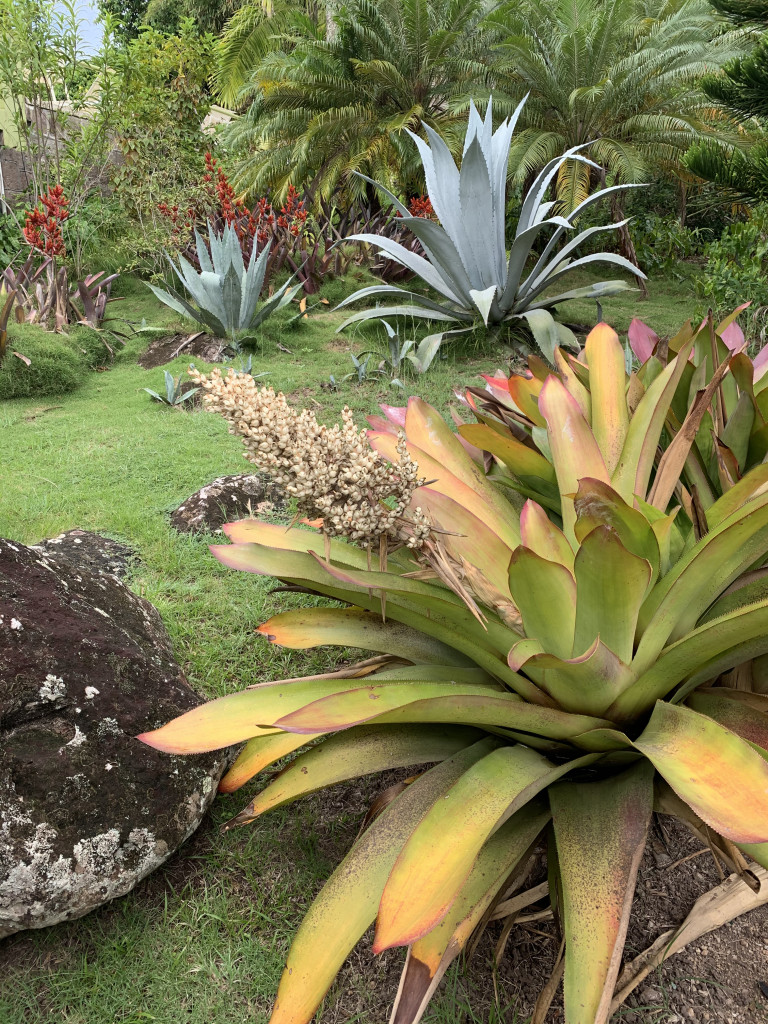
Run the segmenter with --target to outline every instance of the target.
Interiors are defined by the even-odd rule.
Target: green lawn
[[[22,934],[0,943],[0,1024],[35,1024],[48,1020],[73,1024],[240,1024],[244,1019],[265,1022],[290,938],[312,896],[355,835],[362,813],[382,782],[367,780],[273,813],[256,826],[220,837],[215,827],[246,803],[255,786],[218,802],[207,824],[169,863],[128,896],[75,923]],[[153,403],[141,388],[159,386],[163,372],[142,370],[135,362],[141,343],[133,340],[107,372],[91,373],[82,388],[67,396],[0,404],[0,535],[28,544],[77,526],[129,541],[142,560],[130,584],[159,608],[192,685],[204,696],[219,695],[265,679],[301,674],[328,664],[329,652],[281,652],[254,635],[253,627],[297,598],[269,594],[270,581],[224,569],[208,553],[209,538],[179,535],[169,526],[167,513],[213,477],[246,469],[239,442],[228,434],[223,420],[201,412],[172,412]],[[504,361],[499,353],[477,343],[452,348],[422,380],[407,379],[405,392],[377,380],[328,391],[320,384],[351,369],[348,352],[368,347],[362,340],[333,334],[342,317],[329,311],[290,327],[285,316],[268,324],[262,352],[254,358],[269,382],[330,420],[346,402],[362,417],[380,402],[400,404],[409,393],[418,393],[445,410],[455,388],[472,383]],[[319,1018],[326,1024],[378,1024],[387,1017],[382,1006],[395,992],[399,951],[374,960],[363,947],[351,960]],[[457,965],[425,1020],[435,1024],[515,1021],[509,979],[498,978],[495,994],[483,956],[469,970]],[[648,302],[631,293],[604,302],[604,317],[624,332],[633,314],[643,316],[660,334],[674,331],[693,309],[692,289],[669,281],[652,283]],[[125,281],[122,315],[179,328],[138,281]],[[579,303],[568,310],[568,319],[594,322],[595,305]],[[188,362],[181,356],[169,369],[180,374]]]

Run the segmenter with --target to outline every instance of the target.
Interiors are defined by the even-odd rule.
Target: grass
[[[266,1022],[289,941],[312,896],[354,838],[362,811],[383,783],[365,780],[273,813],[255,827],[220,837],[215,828],[246,803],[255,787],[218,801],[207,823],[169,863],[124,898],[76,922],[13,937],[0,944],[0,1024],[38,1024],[53,1020],[70,1024],[240,1024],[244,1019]],[[129,541],[141,559],[130,584],[159,608],[191,684],[204,696],[219,695],[265,679],[310,672],[328,664],[328,652],[280,652],[253,635],[255,625],[298,599],[269,593],[270,581],[225,570],[208,554],[209,538],[180,535],[169,526],[167,513],[214,477],[245,470],[239,442],[227,433],[224,421],[201,412],[174,412],[153,403],[141,388],[161,384],[162,370],[141,370],[135,360],[147,339],[134,338],[107,372],[90,373],[80,389],[64,397],[5,401],[0,408],[0,535],[28,544],[77,526]],[[398,404],[415,392],[445,410],[454,388],[473,383],[503,360],[479,341],[453,347],[422,380],[408,379],[404,392],[379,379],[330,391],[320,384],[351,369],[348,354],[370,346],[360,338],[333,334],[342,317],[329,311],[291,326],[286,315],[267,323],[262,351],[253,358],[272,384],[330,420],[348,403],[361,417],[381,402]],[[345,968],[320,1017],[324,1024],[378,1024],[395,988],[401,954],[396,951],[374,960],[363,947]],[[430,1024],[487,1023],[516,1020],[512,987],[495,1006],[486,962],[474,969],[455,967],[425,1020]],[[675,331],[694,303],[684,285],[653,281],[649,302],[631,292],[604,302],[604,316],[623,332],[634,314],[642,316],[661,334]],[[122,316],[182,330],[139,281],[122,280]],[[575,320],[594,322],[594,305],[573,303],[568,315]],[[182,356],[167,368],[182,373],[188,361]]]

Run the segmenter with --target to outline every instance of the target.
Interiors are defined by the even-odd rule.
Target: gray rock
[[[136,561],[135,551],[128,545],[92,532],[79,529],[72,529],[52,538],[42,541],[35,547],[41,551],[65,557],[77,565],[90,570],[100,570],[121,579],[128,574],[132,563]]]
[[[259,474],[221,476],[191,496],[171,514],[171,524],[180,532],[196,532],[215,533],[225,523],[261,514],[274,508],[282,509],[285,504],[285,497],[278,487]]]
[[[0,540],[0,938],[23,929],[37,928],[80,917],[101,904],[123,894],[164,861],[196,829],[214,795],[226,760],[222,752],[181,758],[162,754],[135,740],[137,734],[160,725],[199,703],[173,658],[169,638],[155,609],[109,574],[78,568],[65,556]]]

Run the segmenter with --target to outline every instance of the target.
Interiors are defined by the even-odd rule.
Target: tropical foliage
[[[491,102],[483,121],[472,104],[460,170],[455,164],[445,141],[425,125],[431,146],[409,131],[421,157],[432,211],[441,223],[414,215],[386,189],[378,184],[396,210],[401,222],[421,243],[425,256],[412,252],[391,238],[366,233],[351,235],[348,240],[377,245],[381,253],[415,273],[441,297],[439,303],[419,292],[380,283],[353,293],[338,308],[372,297],[385,297],[396,304],[355,313],[338,328],[384,316],[416,316],[436,323],[442,329],[421,341],[419,357],[430,362],[444,338],[471,330],[480,323],[487,327],[523,321],[546,356],[551,359],[558,344],[577,347],[574,333],[554,319],[552,309],[572,298],[600,298],[629,288],[621,279],[552,294],[552,287],[573,271],[594,263],[610,263],[641,278],[643,274],[621,256],[601,251],[574,259],[580,245],[599,232],[623,226],[591,227],[557,247],[584,211],[616,189],[599,190],[583,200],[568,216],[549,216],[555,204],[547,199],[551,184],[569,162],[596,168],[580,150],[572,150],[550,161],[535,178],[522,203],[516,230],[508,255],[506,237],[507,163],[514,129],[525,102],[493,132]],[[539,254],[534,249],[544,231],[551,233]]]
[[[234,18],[229,40],[225,37],[219,76],[223,98],[251,104],[244,115],[230,127],[226,141],[239,159],[238,184],[256,195],[272,188],[281,196],[291,182],[306,182],[312,194],[328,198],[339,183],[352,195],[361,196],[365,185],[350,172],[361,171],[399,192],[420,193],[419,167],[403,129],[429,125],[451,141],[454,152],[460,145],[462,116],[454,111],[455,101],[470,94],[486,77],[480,22],[485,8],[479,0],[352,0],[336,12],[336,32],[327,38],[324,24],[298,12],[271,25],[257,20],[258,45],[242,26],[251,15],[243,8],[243,19]]]
[[[697,84],[702,75],[742,52],[742,44],[733,35],[717,33],[717,16],[706,0],[666,0],[650,8],[640,0],[619,0],[607,4],[597,0],[509,0],[488,18],[499,38],[499,56],[493,65],[498,89],[506,89],[512,105],[524,93],[530,94],[511,159],[519,182],[565,150],[592,141],[590,154],[611,181],[635,182],[675,170],[690,143],[711,131],[710,105]],[[566,210],[571,210],[589,194],[592,175],[587,165],[571,161],[561,169],[556,191]]]
[[[271,241],[260,250],[253,244],[250,259],[245,263],[238,234],[233,224],[227,224],[219,235],[209,223],[207,245],[199,232],[195,231],[197,261],[201,269],[197,271],[183,255],[178,256],[178,265],[168,256],[169,262],[180,283],[197,305],[193,307],[177,289],[166,290],[152,284],[147,284],[159,300],[181,315],[199,323],[218,337],[228,338],[236,345],[244,333],[255,329],[277,309],[289,302],[301,285],[291,286],[291,278],[275,291],[271,298],[257,308],[269,261]]]
[[[763,201],[768,199],[768,140],[765,135],[768,125],[768,35],[763,34],[749,54],[727,63],[720,74],[708,74],[701,83],[705,93],[743,128],[735,145],[727,146],[718,140],[697,144],[688,155],[686,164],[693,173],[715,183],[732,196],[742,200],[757,199]],[[747,3],[730,0],[712,0],[714,7],[735,24],[756,28],[765,34],[768,27],[768,4],[763,0],[751,0]]]
[[[318,896],[296,936],[277,995],[271,1024],[309,1022],[345,958],[375,920],[374,952],[405,944],[408,955],[392,1018],[401,1024],[418,1021],[445,970],[541,840],[547,839],[551,898],[565,938],[564,995],[567,1024],[603,1024],[609,1019],[638,869],[653,809],[676,815],[710,839],[726,863],[741,873],[749,858],[768,865],[768,676],[768,602],[760,568],[768,556],[768,469],[761,463],[721,490],[705,510],[686,481],[708,413],[718,433],[737,386],[752,414],[768,376],[748,380],[728,326],[687,327],[628,376],[624,348],[607,324],[593,329],[579,358],[557,349],[554,374],[535,356],[528,374],[489,379],[489,390],[466,396],[479,422],[461,426],[458,439],[433,408],[417,398],[370,421],[369,452],[349,424],[328,431],[290,414],[282,397],[235,376],[194,377],[245,442],[250,461],[279,470],[306,512],[326,509],[320,530],[289,530],[250,519],[224,528],[231,543],[211,548],[221,562],[342,603],[279,613],[258,628],[265,639],[293,650],[334,643],[371,652],[366,661],[325,675],[262,684],[195,709],[140,739],[160,750],[183,755],[248,741],[221,786],[231,791],[277,760],[312,742],[230,824],[245,824],[274,808],[335,782],[404,765],[429,765],[368,826]],[[325,452],[347,452],[337,486],[324,472]],[[317,454],[309,475],[301,469],[306,439]]]

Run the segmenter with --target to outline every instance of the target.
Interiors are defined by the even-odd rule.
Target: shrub
[[[80,349],[77,342],[64,336],[28,329],[15,335],[12,331],[8,344],[8,353],[0,366],[0,400],[15,398],[31,398],[69,393],[82,385],[89,372],[89,359]],[[30,361],[28,365],[13,355],[13,350],[18,350]]]
[[[321,530],[296,531],[250,519],[224,527],[231,544],[213,546],[213,555],[230,568],[276,577],[291,589],[324,595],[346,605],[278,613],[257,630],[271,642],[294,649],[337,643],[371,652],[367,660],[328,675],[266,683],[203,705],[139,739],[164,752],[190,754],[248,741],[221,786],[228,793],[274,762],[318,739],[262,789],[229,826],[249,823],[266,811],[343,780],[398,767],[429,764],[370,822],[318,896],[295,938],[279,988],[271,1024],[308,1024],[345,958],[375,920],[374,950],[409,947],[393,1018],[402,1024],[418,1022],[443,973],[541,842],[547,849],[551,902],[564,939],[564,1018],[571,1024],[607,1024],[638,873],[653,810],[680,817],[739,874],[753,861],[768,867],[768,593],[760,567],[768,557],[768,469],[761,463],[703,510],[683,495],[682,513],[674,500],[693,437],[729,373],[729,360],[702,370],[692,389],[691,352],[719,342],[714,325],[683,329],[667,361],[661,347],[629,380],[623,346],[608,325],[599,324],[578,359],[556,350],[554,374],[535,356],[527,373],[488,381],[492,391],[466,397],[480,422],[459,427],[460,439],[423,400],[372,418],[367,439],[345,410],[343,426],[329,429],[289,409],[283,397],[233,373],[194,377],[208,391],[206,401],[243,439],[249,460],[270,472]],[[735,367],[748,396],[754,383]]]
[[[768,306],[768,203],[753,208],[747,221],[733,224],[725,228],[720,238],[710,243],[704,250],[706,264],[702,273],[696,277],[696,288],[699,298],[719,314],[731,309],[745,299],[752,302],[753,308]]]

